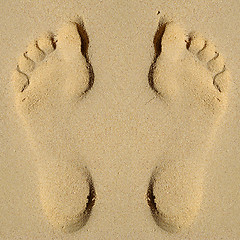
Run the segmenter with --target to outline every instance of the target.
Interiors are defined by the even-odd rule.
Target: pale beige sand
[[[0,239],[239,239],[240,210],[239,185],[240,181],[239,140],[239,84],[238,77],[240,73],[239,58],[240,54],[239,45],[240,32],[238,28],[240,4],[236,1],[219,2],[211,1],[185,1],[181,4],[174,1],[95,1],[45,1],[38,3],[31,1],[1,1],[0,8],[2,13],[0,17],[1,36],[0,40],[1,52],[1,123],[0,190],[1,198],[0,203],[1,214]],[[172,234],[168,233],[157,226],[152,216],[147,203],[147,191],[151,174],[160,161],[160,156],[175,145],[174,136],[166,142],[172,127],[164,124],[168,109],[161,108],[161,101],[148,85],[148,73],[154,57],[153,39],[157,29],[160,17],[164,15],[183,26],[188,32],[194,30],[203,34],[205,38],[212,41],[223,56],[232,76],[232,85],[229,91],[228,101],[229,105],[216,134],[215,141],[210,143],[211,151],[204,157],[204,150],[196,151],[200,158],[204,158],[208,163],[205,179],[202,203],[197,217],[192,225],[185,232]],[[87,165],[92,177],[96,192],[96,201],[87,224],[80,230],[70,235],[53,229],[43,211],[38,192],[39,181],[37,171],[37,163],[42,160],[35,157],[31,149],[31,144],[26,136],[25,129],[16,112],[14,94],[10,78],[20,56],[32,40],[49,31],[55,32],[65,23],[78,15],[82,17],[89,37],[89,58],[94,69],[95,81],[91,91],[81,100],[82,106],[73,113],[74,117],[69,119],[69,129],[74,130],[78,140],[73,140],[75,152],[79,152],[81,162]],[[72,148],[73,143],[65,138],[52,139],[53,143]],[[56,128],[61,124],[56,120]],[[189,127],[183,123],[182,129]],[[206,136],[203,131],[198,136]],[[181,108],[178,115],[182,116]],[[69,110],[66,104],[63,108]]]

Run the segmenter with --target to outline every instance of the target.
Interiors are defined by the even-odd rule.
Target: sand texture
[[[0,159],[0,210],[1,214],[0,239],[6,240],[23,239],[177,239],[203,240],[208,239],[240,239],[240,209],[239,113],[240,37],[239,18],[240,3],[236,0],[222,2],[212,1],[137,1],[86,0],[80,1],[51,0],[41,1],[11,1],[0,1],[1,56],[0,69],[1,82],[0,121],[1,144]]]

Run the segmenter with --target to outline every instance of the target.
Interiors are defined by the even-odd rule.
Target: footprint
[[[76,108],[78,102],[91,88],[93,84],[93,72],[87,56],[88,39],[85,31],[82,25],[74,22],[69,22],[61,28],[56,36],[50,33],[45,34],[36,41],[32,42],[25,53],[20,57],[17,67],[12,77],[15,93],[15,101],[17,110],[28,135],[31,144],[38,157],[37,167],[39,176],[40,196],[43,208],[50,222],[53,226],[66,232],[73,232],[78,230],[86,224],[95,201],[95,192],[92,180],[89,172],[86,166],[81,161],[79,153],[76,146],[77,131],[72,123],[74,119],[73,113]]]
[[[164,129],[166,129],[168,136],[167,145],[164,149],[157,166],[152,175],[147,193],[148,199],[148,203],[155,221],[160,227],[169,232],[177,232],[190,226],[198,214],[200,209],[203,195],[203,182],[207,164],[207,154],[210,144],[214,139],[217,127],[225,111],[227,104],[227,98],[228,86],[230,79],[230,74],[226,68],[222,55],[215,51],[215,47],[211,42],[204,39],[200,34],[196,33],[186,35],[183,29],[175,23],[169,22],[161,25],[155,36],[155,44],[156,58],[150,69],[149,76],[149,84],[161,101],[165,123]]]

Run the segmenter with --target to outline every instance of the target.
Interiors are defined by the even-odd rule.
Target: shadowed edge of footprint
[[[85,91],[85,93],[91,89],[94,83],[94,72],[91,64],[89,58],[88,54],[89,42],[89,38],[85,28],[84,24],[82,20],[76,20],[75,23],[76,23],[78,32],[80,36],[82,42],[81,46],[81,50],[82,54],[85,58],[87,63],[87,67],[89,72],[89,82],[88,87]]]
[[[154,80],[154,73],[156,66],[156,62],[158,58],[161,53],[162,49],[161,41],[167,24],[167,22],[163,20],[159,22],[158,28],[154,36],[153,44],[154,44],[155,55],[152,63],[149,70],[148,77],[148,81],[149,85],[154,92],[161,98],[164,97],[156,90]]]
[[[155,201],[154,188],[156,181],[155,176],[156,178],[157,171],[157,167],[152,174],[151,178],[150,179],[148,188],[147,193],[147,201],[151,211],[152,216],[158,226],[162,228],[164,230],[170,233],[176,233],[181,231],[182,230],[182,226],[174,224],[169,218],[167,218],[166,214],[165,214],[157,208],[157,205]]]
[[[68,223],[64,226],[61,227],[62,231],[66,233],[73,233],[79,230],[83,227],[85,226],[88,221],[89,217],[90,219],[91,212],[95,203],[96,198],[96,194],[92,178],[89,172],[87,181],[89,186],[89,193],[87,197],[88,201],[87,201],[85,210],[83,212],[76,216],[75,220],[73,220]]]

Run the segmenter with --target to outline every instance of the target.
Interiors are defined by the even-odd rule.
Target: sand
[[[240,219],[239,177],[240,163],[238,159],[239,99],[238,87],[239,63],[239,40],[238,15],[240,4],[236,1],[221,2],[209,1],[185,1],[181,4],[174,1],[101,1],[45,1],[38,3],[27,1],[0,2],[2,34],[0,40],[1,52],[1,143],[2,149],[0,157],[1,173],[1,216],[0,239],[238,239],[240,235],[239,227]]]

